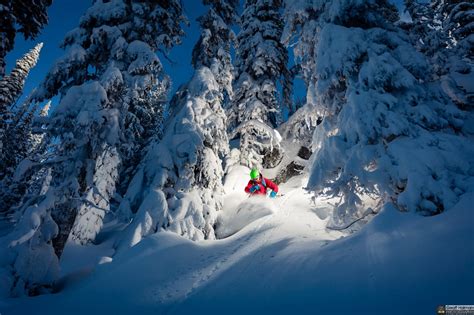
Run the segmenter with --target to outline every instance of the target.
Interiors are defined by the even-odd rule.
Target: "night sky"
[[[57,58],[63,54],[63,50],[59,48],[59,46],[67,32],[78,26],[78,22],[80,18],[91,4],[90,0],[54,0],[48,11],[49,18],[49,22],[38,37],[34,40],[25,41],[20,33],[16,38],[14,50],[9,53],[6,58],[7,66],[7,73],[13,68],[15,61],[30,49],[34,47],[36,43],[40,42],[44,43],[38,64],[32,69],[26,82],[24,92],[24,97],[30,93],[32,89],[39,85]],[[196,18],[205,13],[207,8],[202,5],[201,0],[183,0],[185,13],[190,23],[189,27],[184,25],[186,35],[182,44],[172,49],[169,53],[169,57],[173,62],[171,63],[161,56],[160,57],[167,73],[171,76],[173,83],[172,91],[174,91],[182,84],[190,79],[193,71],[191,64],[191,54],[194,46],[199,37],[200,31]],[[295,86],[295,95],[299,97],[303,97],[305,93],[304,86],[301,82],[297,82]],[[403,0],[392,0],[401,8]],[[53,104],[58,101],[57,97],[53,100]]]

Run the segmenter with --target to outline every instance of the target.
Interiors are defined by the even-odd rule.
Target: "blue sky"
[[[14,65],[16,60],[39,42],[43,42],[44,46],[41,52],[40,59],[37,65],[31,72],[26,82],[24,91],[26,96],[31,92],[33,88],[40,84],[46,74],[57,58],[61,56],[64,51],[59,46],[67,32],[78,26],[79,19],[91,4],[91,0],[55,0],[48,10],[49,22],[38,37],[34,40],[25,41],[21,35],[16,37],[14,50],[8,54],[6,60],[8,73]],[[174,63],[168,62],[165,58],[161,58],[166,71],[170,75],[173,80],[173,92],[182,84],[189,80],[193,71],[191,64],[191,56],[192,50],[201,32],[195,19],[206,12],[206,7],[203,6],[201,0],[183,0],[185,12],[191,26],[184,26],[186,34],[182,44],[172,49],[168,56]],[[301,98],[305,93],[303,84],[300,83],[295,85],[295,94]],[[400,9],[403,0],[393,0]],[[57,102],[57,97],[53,102]]]

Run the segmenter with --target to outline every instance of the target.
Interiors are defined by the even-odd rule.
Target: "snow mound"
[[[259,219],[272,214],[276,212],[276,206],[272,200],[264,196],[253,196],[240,203],[236,203],[232,204],[226,203],[227,208],[225,208],[218,220],[216,232],[218,238],[224,238],[232,235],[236,233],[252,223],[253,222]],[[242,198],[235,198],[235,195],[233,200],[242,200]]]

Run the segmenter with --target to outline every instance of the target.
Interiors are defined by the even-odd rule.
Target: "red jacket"
[[[255,180],[250,180],[245,188],[245,192],[250,193],[253,195],[266,195],[267,191],[267,189],[270,189],[276,192],[278,192],[278,187],[275,183],[268,179],[261,176],[259,179]],[[259,189],[252,193],[250,192],[250,188],[255,185],[259,185]]]

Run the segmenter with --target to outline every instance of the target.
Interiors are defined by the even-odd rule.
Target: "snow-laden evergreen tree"
[[[30,71],[37,63],[43,43],[39,43],[32,49],[16,62],[16,65],[9,75],[4,76],[0,81],[0,178],[3,178],[9,174],[11,174],[18,163],[19,146],[25,146],[26,139],[18,138],[15,132],[18,126],[12,123],[16,114],[17,121],[22,119],[22,111],[14,113],[13,108],[16,102],[23,92],[24,84],[27,77]]]
[[[15,37],[17,32],[22,33],[25,39],[35,38],[48,21],[47,11],[48,7],[52,4],[52,0],[18,1],[5,0],[0,2],[0,78],[4,76],[5,72],[5,57],[9,51],[13,50]]]
[[[287,50],[280,41],[283,29],[283,22],[281,14],[282,0],[249,0],[245,2],[244,11],[241,17],[241,30],[237,38],[238,42],[236,65],[235,95],[228,112],[229,118],[229,126],[231,139],[240,135],[241,164],[251,166],[261,166],[265,162],[264,166],[273,167],[278,158],[262,158],[266,155],[278,156],[282,154],[276,145],[279,140],[273,129],[281,123],[280,110],[280,93],[278,87],[278,82],[283,83],[282,78],[288,74],[287,65]]]
[[[447,47],[443,52],[446,57],[446,61],[443,68],[445,69],[442,73],[443,89],[460,108],[472,110],[474,105],[474,86],[473,82],[474,72],[474,64],[473,60],[474,50],[474,3],[470,1],[444,0],[436,0],[434,3],[437,15],[435,17],[442,21],[442,27],[441,31],[448,35],[449,41]]]
[[[469,31],[474,22],[474,4],[462,1],[445,1],[437,0],[428,2],[413,0],[406,0],[405,4],[412,21],[405,25],[417,49],[428,57],[432,66],[431,76],[435,79],[441,77],[443,89],[457,105],[464,109],[474,102],[474,86],[468,83],[474,72],[472,58],[474,43],[474,36]]]
[[[315,18],[317,13],[313,7],[306,1],[287,1],[285,4],[285,10],[284,17],[286,21],[282,39],[286,46],[292,48],[296,64],[299,74],[305,83],[306,89],[306,99],[304,105],[300,107],[294,112],[290,112],[291,116],[280,128],[283,138],[299,143],[304,146],[309,147],[312,141],[312,136],[316,127],[324,115],[324,109],[318,106],[315,90],[316,78],[316,64],[315,51],[317,38],[315,36],[318,24]]]
[[[0,191],[0,199],[2,202],[4,217],[16,223],[23,213],[16,210],[25,208],[21,200],[28,201],[35,198],[41,194],[41,188],[45,182],[45,177],[50,169],[47,165],[42,165],[41,161],[45,161],[54,154],[54,146],[48,143],[48,139],[46,136],[44,126],[37,125],[36,120],[41,120],[46,119],[51,101],[49,101],[37,114],[37,104],[32,105],[29,98],[24,103],[21,118],[14,117],[13,124],[14,127],[9,130],[8,138],[10,142],[16,143],[14,154],[16,165],[13,172],[2,181],[2,188]]]
[[[165,127],[165,132],[162,139],[153,141],[150,145],[123,199],[119,209],[124,217],[131,217],[134,211],[133,220],[126,231],[120,247],[133,246],[145,236],[164,230],[172,231],[193,240],[211,239],[215,238],[214,229],[217,213],[222,207],[222,182],[223,174],[220,156],[226,153],[228,146],[226,132],[225,115],[221,106],[223,98],[220,86],[209,68],[202,66],[195,73],[192,79],[181,91],[172,102],[172,115]]]
[[[43,176],[38,176],[38,174],[43,174],[44,170],[36,170],[32,165],[41,165],[41,161],[46,159],[46,157],[53,154],[52,147],[48,143],[44,128],[40,123],[38,126],[36,120],[44,120],[48,114],[50,101],[43,106],[39,113],[37,113],[38,104],[31,104],[31,98],[27,98],[20,107],[11,121],[7,136],[10,155],[15,166],[11,168],[11,172],[6,175],[1,182],[0,197],[2,204],[1,213],[3,218],[7,218],[15,222],[17,218],[13,218],[15,210],[22,206],[21,199],[29,200],[32,195],[38,195],[40,190],[35,187]],[[21,216],[21,213],[16,213],[17,216]],[[31,194],[25,192],[31,191]]]
[[[193,67],[197,69],[201,66],[206,66],[212,71],[219,85],[223,87],[228,96],[232,96],[233,67],[230,54],[231,46],[236,40],[235,34],[230,27],[238,21],[238,17],[236,13],[239,1],[237,0],[204,0],[203,3],[211,6],[208,12],[197,19],[202,29],[201,35],[198,42],[193,49],[192,60]]]
[[[20,96],[23,91],[24,84],[27,77],[32,68],[37,64],[41,50],[43,46],[43,43],[39,43],[32,49],[28,52],[21,58],[16,61],[16,65],[9,75],[3,77],[0,81],[0,105],[2,109],[2,112],[11,107],[15,104],[17,100]]]
[[[38,201],[37,196],[44,195],[46,191],[44,187],[48,184],[50,170],[44,167],[33,174],[26,171],[32,163],[38,163],[43,159],[47,159],[47,153],[51,154],[55,153],[49,147],[45,147],[43,133],[32,133],[37,106],[28,98],[18,110],[12,121],[8,137],[10,141],[16,141],[15,153],[16,160],[20,161],[14,172],[2,180],[2,189],[0,193],[3,213],[12,226],[16,223],[14,231],[4,238],[7,242],[10,249],[0,265],[2,272],[2,281],[7,280],[3,287],[10,290],[9,294],[13,296],[30,295],[35,295],[50,291],[52,282],[59,276],[58,259],[51,244],[53,238],[57,232],[57,227],[48,210],[51,195],[41,200],[39,204],[31,204],[17,205],[23,196],[29,202]],[[47,115],[49,101],[39,113],[40,118]]]
[[[23,121],[16,123],[18,136],[26,140],[22,142],[26,145],[22,150],[24,154],[14,173],[9,182],[9,189],[4,192],[8,195],[0,195],[0,199],[4,201],[5,208],[7,212],[11,217],[11,222],[17,222],[21,217],[25,208],[29,202],[34,202],[38,196],[44,195],[51,182],[51,169],[50,162],[53,162],[57,152],[58,143],[52,140],[46,132],[46,125],[43,123],[48,120],[51,101],[48,101],[37,114],[37,104],[34,104],[29,110],[25,111],[25,118]],[[25,105],[31,103],[27,99]]]
[[[411,18],[411,22],[409,24],[409,34],[416,48],[424,54],[433,56],[446,47],[447,44],[448,34],[442,31],[442,22],[436,11],[437,11],[433,3],[415,0],[405,0],[404,2],[406,10],[409,14]]]
[[[214,226],[218,212],[223,207],[223,179],[222,159],[229,151],[226,129],[226,118],[222,105],[225,95],[231,96],[232,70],[230,47],[233,36],[231,25],[236,19],[237,1],[217,0],[213,1],[205,0],[204,4],[210,5],[209,11],[198,19],[202,28],[201,36],[193,49],[193,62],[195,72],[191,80],[179,89],[171,103],[171,117],[165,127],[163,139],[154,138],[120,206],[119,210],[125,218],[130,218],[136,212],[119,246],[124,247],[133,246],[147,235],[163,230],[173,231],[192,240],[215,239]]]
[[[156,52],[166,50],[178,43],[183,34],[181,23],[185,21],[180,3],[174,0],[155,2],[135,0],[131,1],[115,0],[108,1],[96,0],[81,19],[79,27],[68,33],[62,45],[66,50],[49,72],[34,96],[35,101],[42,101],[60,93],[61,97],[58,105],[45,122],[46,136],[58,143],[54,157],[44,160],[40,166],[34,165],[41,171],[48,169],[47,182],[42,189],[43,193],[25,201],[24,207],[18,211],[25,212],[14,233],[25,234],[12,250],[25,253],[14,258],[14,266],[27,264],[37,246],[54,248],[55,257],[60,257],[68,239],[83,244],[93,240],[101,227],[104,214],[109,211],[112,197],[116,194],[119,178],[147,141],[146,137],[159,128],[161,108],[169,83]],[[39,275],[15,269],[15,277],[22,280],[25,290],[50,283],[50,277],[42,277],[40,281],[30,282]],[[35,238],[35,234],[24,228],[35,217],[45,217],[35,225],[37,230],[43,230],[43,224],[54,224],[56,229],[48,229],[48,235]],[[47,259],[51,264],[50,268],[54,268],[55,259]],[[40,251],[50,256],[52,251]]]
[[[27,136],[29,144],[30,144],[27,151],[28,153],[32,153],[36,151],[42,144],[44,139],[45,139],[45,134],[42,132],[37,132],[31,129],[34,129],[32,128],[31,127]],[[46,104],[42,106],[38,114],[42,121],[43,120],[47,119],[48,116],[51,108],[51,100],[46,103]],[[31,112],[32,115],[35,112]]]
[[[457,45],[463,47],[464,51],[472,57],[474,50],[474,4],[472,1],[452,0],[434,0],[434,6],[441,15],[443,30],[451,37],[453,45]]]
[[[6,219],[10,220],[13,213],[12,207],[20,198],[26,186],[20,185],[13,179],[14,173],[20,163],[27,155],[31,147],[31,141],[32,121],[36,107],[31,104],[31,98],[28,97],[20,106],[17,106],[17,100],[22,93],[25,81],[30,71],[36,64],[43,44],[41,42],[16,62],[16,66],[9,75],[4,76],[0,81],[0,199],[1,203],[0,212],[0,219]]]
[[[27,98],[24,102],[19,112],[12,121],[12,125],[8,133],[8,141],[13,143],[16,145],[11,145],[12,149],[10,154],[14,155],[15,159],[15,173],[19,164],[26,158],[30,158],[35,155],[40,147],[48,145],[42,141],[45,139],[45,129],[40,124],[40,122],[46,120],[48,115],[51,104],[50,100],[38,111],[39,104],[31,104],[31,99]]]
[[[343,227],[359,217],[378,209],[383,203],[393,201],[401,210],[418,211],[427,215],[439,213],[453,206],[462,194],[470,189],[469,176],[473,166],[473,147],[466,136],[470,131],[466,122],[466,113],[457,108],[442,91],[438,81],[425,81],[430,70],[428,59],[414,48],[408,36],[394,25],[398,18],[396,8],[387,1],[358,1],[348,0],[328,1],[313,0],[309,7],[309,23],[314,24],[314,54],[308,57],[315,59],[315,99],[319,109],[324,112],[323,122],[316,128],[313,140],[312,167],[308,187],[314,191],[340,197],[341,201],[335,207],[330,225],[334,227]]]

